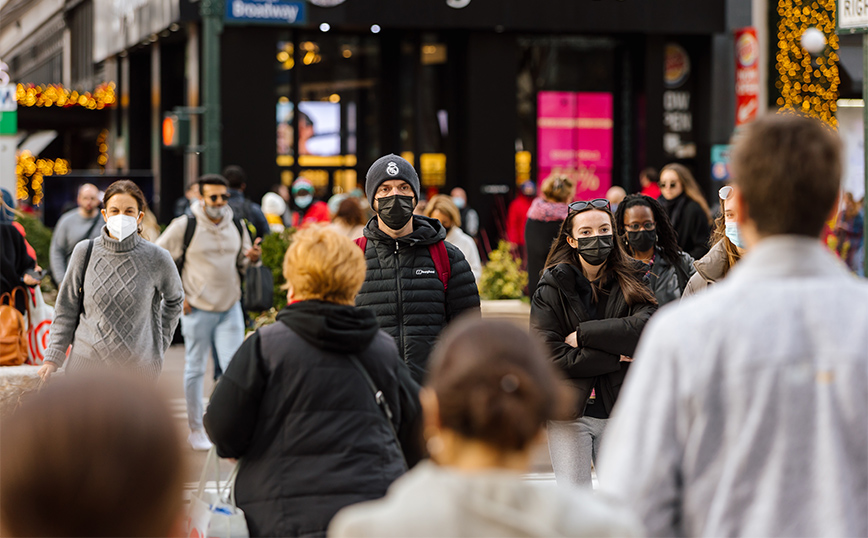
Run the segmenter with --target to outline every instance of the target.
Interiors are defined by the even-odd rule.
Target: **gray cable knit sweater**
[[[168,252],[134,234],[121,241],[111,238],[103,226],[100,237],[96,238],[86,274],[83,265],[88,243],[84,240],[75,247],[55,304],[55,318],[50,328],[48,348],[44,358],[59,367],[63,364],[68,346],[74,343],[67,369],[72,372],[109,366],[121,367],[150,378],[158,378],[162,367],[163,355],[170,344],[183,307],[183,289],[177,269]],[[79,288],[84,274],[84,314],[80,313]],[[80,315],[80,322],[76,329],[76,320]]]

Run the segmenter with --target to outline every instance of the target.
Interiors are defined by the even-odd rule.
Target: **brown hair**
[[[352,226],[364,225],[366,221],[360,205],[357,199],[353,197],[345,198],[339,205],[333,220],[338,220]]]
[[[545,198],[551,201],[559,203],[570,203],[575,196],[576,190],[576,184],[574,180],[568,176],[552,174],[542,182],[541,190]]]
[[[710,209],[695,179],[689,169],[683,165],[676,163],[672,163],[663,167],[660,172],[660,177],[662,177],[663,173],[670,170],[676,173],[682,185],[683,190],[686,196],[700,205],[705,214],[709,224],[713,221]]]
[[[130,180],[119,180],[112,183],[106,190],[103,197],[103,206],[107,207],[110,198],[118,194],[127,194],[135,199],[140,212],[144,212],[147,207],[147,204],[143,193],[137,184]]]
[[[501,451],[518,451],[526,448],[548,420],[567,419],[573,403],[570,390],[563,385],[539,342],[526,332],[507,322],[476,319],[464,319],[448,327],[431,355],[430,370],[426,385],[437,395],[441,425],[469,439],[481,441]]]
[[[294,301],[316,300],[352,306],[365,278],[365,261],[363,252],[352,240],[330,229],[320,226],[311,226],[295,233],[293,241],[284,258],[283,273],[287,282],[285,289],[292,285]]]
[[[432,217],[433,212],[437,210],[448,216],[452,221],[453,226],[461,227],[461,221],[460,212],[450,196],[442,195],[436,195],[429,200],[425,208],[424,216]]]
[[[613,248],[600,273],[598,279],[592,282],[592,290],[596,301],[599,286],[609,278],[613,277],[617,278],[627,304],[632,305],[645,302],[657,304],[655,297],[643,280],[638,271],[637,263],[630,258],[624,250],[622,242],[613,237]],[[616,232],[617,228],[614,217],[610,210],[589,207],[579,211],[571,211],[562,223],[557,237],[553,243],[546,260],[545,270],[563,263],[570,264],[582,269],[578,251],[567,242],[567,238],[571,236],[573,227],[573,222],[577,215],[592,210],[600,211],[606,213],[610,220],[613,236]]]
[[[739,186],[747,215],[755,224],[760,235],[793,234],[818,238],[837,200],[842,172],[842,151],[840,138],[818,120],[795,115],[767,115],[749,124],[735,142],[732,153],[732,171],[735,183]]]
[[[0,438],[0,512],[4,534],[15,536],[168,536],[181,515],[184,478],[184,462],[177,428],[164,398],[158,395],[153,385],[112,374],[101,373],[55,381],[29,399],[3,424],[3,434]]]
[[[726,235],[725,208],[725,200],[721,200],[721,214],[714,220],[715,227],[710,237],[709,244],[711,246],[715,245],[718,241],[723,241],[723,245],[725,253],[725,264],[723,273],[724,277],[734,265],[740,260],[741,256],[737,248]]]

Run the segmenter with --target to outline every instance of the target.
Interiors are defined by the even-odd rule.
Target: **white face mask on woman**
[[[110,233],[119,240],[122,241],[132,234],[138,231],[138,223],[137,218],[127,215],[115,215],[106,219],[106,225]]]

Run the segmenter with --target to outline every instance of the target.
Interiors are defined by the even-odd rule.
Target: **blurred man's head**
[[[228,165],[223,171],[222,176],[227,180],[229,188],[231,189],[243,191],[245,188],[247,179],[246,174],[240,166],[234,165]]]
[[[183,534],[183,513],[184,461],[178,432],[165,398],[158,394],[153,384],[103,373],[54,381],[25,401],[11,416],[4,419],[0,451],[0,531],[5,536],[170,536]]]
[[[736,205],[740,230],[748,236],[753,235],[753,241],[745,237],[749,244],[768,236],[785,234],[818,237],[831,213],[836,208],[842,172],[842,149],[839,137],[818,120],[795,115],[768,115],[749,124],[735,143],[732,152],[732,169],[735,187],[733,199]]]
[[[642,188],[644,188],[652,184],[658,183],[658,174],[656,170],[652,167],[644,168],[640,173],[640,184]]]
[[[613,186],[608,189],[606,195],[606,199],[610,202],[611,208],[613,212],[617,210],[617,207],[626,196],[626,191],[622,187],[618,186]]]
[[[82,215],[86,217],[91,217],[95,215],[100,203],[98,188],[92,184],[86,183],[79,188],[77,198],[77,204]]]

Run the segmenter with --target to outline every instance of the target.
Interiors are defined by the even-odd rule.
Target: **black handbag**
[[[262,265],[247,268],[245,275],[244,294],[243,304],[245,309],[249,311],[266,311],[272,308],[274,287],[273,282],[273,276],[270,268],[266,266]]]

